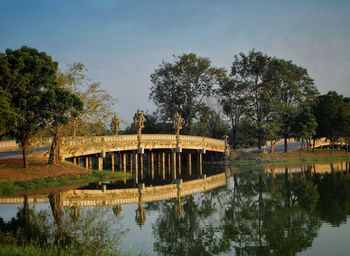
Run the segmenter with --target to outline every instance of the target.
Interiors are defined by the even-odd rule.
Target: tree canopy
[[[26,155],[29,146],[30,140],[40,128],[44,127],[54,113],[54,109],[47,108],[48,101],[55,95],[56,81],[57,63],[53,61],[51,57],[45,53],[29,47],[24,46],[16,50],[7,49],[5,53],[0,55],[1,60],[0,71],[0,87],[5,91],[9,93],[9,105],[16,114],[16,122],[9,132],[17,141],[20,145],[23,151],[24,168],[28,166]]]
[[[192,128],[193,120],[199,118],[200,114],[205,108],[204,99],[212,94],[212,90],[226,74],[224,69],[213,67],[210,60],[207,58],[200,57],[193,53],[180,55],[174,57],[174,63],[163,61],[159,68],[155,70],[151,77],[152,85],[150,89],[150,97],[161,112],[165,120],[166,119],[171,119],[176,112],[180,113],[184,120],[184,128],[185,132],[190,133]]]

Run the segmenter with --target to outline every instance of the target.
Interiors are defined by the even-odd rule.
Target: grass
[[[125,177],[123,172],[117,172],[103,171],[101,172],[93,170],[91,174],[74,177],[60,177],[40,178],[27,180],[13,181],[6,181],[0,183],[0,196],[6,196],[28,194],[32,194],[40,191],[44,192],[44,191],[49,189],[51,191],[57,189],[64,189],[64,187],[72,186],[76,186],[86,184],[90,182],[94,182],[114,180],[119,180],[127,178],[131,175],[127,173]]]
[[[73,250],[66,250],[56,247],[52,246],[50,247],[42,248],[34,244],[32,244],[25,246],[21,246],[13,244],[8,245],[4,244],[2,244],[0,248],[0,256],[54,256],[58,255],[63,256],[88,255],[93,255],[95,254],[91,251],[87,251],[83,249],[85,248],[78,248],[80,249],[75,251]],[[118,252],[107,252],[101,255],[105,255],[116,256],[121,254]]]
[[[343,151],[334,151],[332,155],[329,151],[323,150],[319,150],[314,152],[302,152],[302,154],[298,151],[289,152],[285,153],[272,153],[274,154],[266,153],[253,153],[249,152],[237,151],[232,157],[231,161],[234,165],[251,164],[262,164],[267,163],[271,164],[278,163],[298,163],[303,162],[307,163],[308,162],[313,163],[317,162],[342,161],[350,161],[350,154]]]

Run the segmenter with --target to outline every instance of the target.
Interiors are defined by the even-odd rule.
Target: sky
[[[70,63],[82,62],[87,69],[87,73],[90,78],[101,83],[101,87],[118,100],[114,109],[126,122],[130,122],[137,109],[154,110],[154,104],[149,100],[150,76],[163,60],[173,62],[173,56],[192,52],[202,57],[210,58],[214,66],[230,69],[235,55],[241,52],[246,53],[253,48],[266,54],[289,60],[307,69],[322,94],[332,90],[350,97],[350,1],[332,0],[327,1],[319,0],[248,0],[244,1],[232,0],[225,1],[193,0],[94,0],[0,0],[0,52],[8,48],[15,49],[25,45],[44,51],[53,57],[64,71]]]

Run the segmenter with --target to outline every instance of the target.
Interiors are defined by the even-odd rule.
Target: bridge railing
[[[15,140],[10,140],[8,141],[0,141],[0,151],[11,150],[18,149],[19,147]]]

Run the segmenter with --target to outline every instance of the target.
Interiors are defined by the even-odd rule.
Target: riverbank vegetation
[[[121,180],[125,178],[129,178],[129,172],[125,175],[121,172],[102,171],[92,170],[88,170],[68,162],[62,162],[61,165],[52,167],[47,165],[47,158],[36,158],[30,158],[31,164],[27,169],[23,169],[21,163],[22,160],[18,158],[12,158],[0,159],[0,165],[1,169],[0,176],[0,196],[19,195],[41,193],[45,193],[49,191],[59,191],[83,185],[92,182],[98,182],[116,180]]]
[[[263,153],[259,152],[255,153],[244,151],[238,150],[232,154],[231,161],[230,161],[233,165],[250,164],[285,164],[292,163],[290,164],[299,163],[318,163],[325,162],[327,163],[331,162],[344,161],[350,161],[350,154],[344,151],[336,151],[332,154],[325,150],[319,150],[304,152],[300,155],[300,151],[286,152],[288,153],[280,152],[276,152],[273,154]]]

